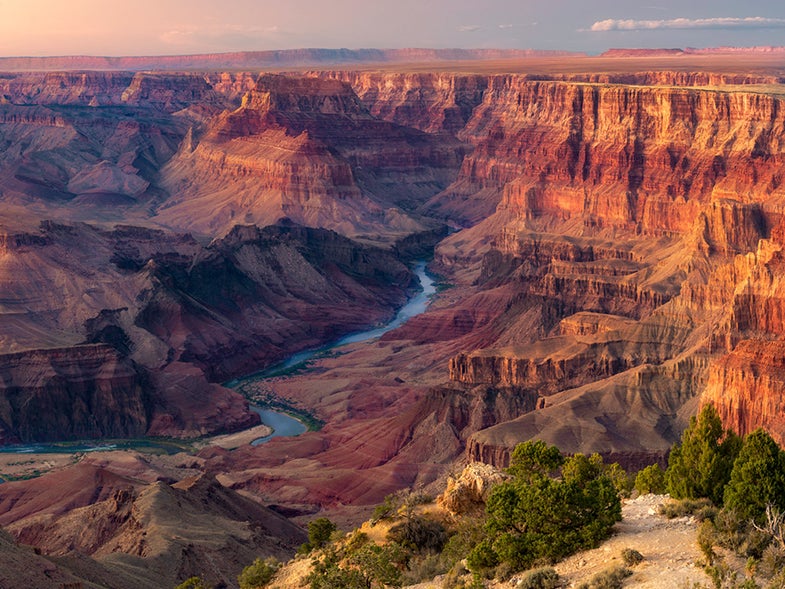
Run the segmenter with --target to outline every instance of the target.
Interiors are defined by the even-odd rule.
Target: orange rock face
[[[779,98],[739,91],[721,93],[689,88],[662,88],[532,81],[513,76],[492,78],[483,100],[460,136],[476,144],[475,151],[464,161],[459,179],[474,190],[494,188],[500,196],[500,208],[523,219],[549,215],[559,220],[580,216],[587,222],[656,234],[687,231],[704,204],[725,197],[746,203],[758,200],[761,193],[770,196],[782,194],[779,169],[783,158],[783,116]]]
[[[780,444],[785,444],[785,341],[742,340],[734,350],[717,361],[711,368],[706,389],[702,399],[702,403],[710,403],[717,407],[726,426],[743,435],[751,432],[760,427],[766,428]]]

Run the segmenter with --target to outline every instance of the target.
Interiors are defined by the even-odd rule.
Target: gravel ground
[[[632,568],[634,574],[625,581],[624,588],[669,589],[692,588],[696,582],[705,587],[710,587],[710,579],[696,563],[702,558],[697,542],[697,524],[693,518],[682,517],[670,520],[658,514],[658,507],[669,499],[667,495],[644,495],[624,503],[622,511],[623,520],[616,526],[616,533],[599,548],[574,555],[555,567],[567,587],[572,587],[600,571],[613,566],[622,564],[621,551],[626,548],[637,550],[645,560]]]

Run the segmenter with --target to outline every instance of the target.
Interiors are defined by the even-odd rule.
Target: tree
[[[277,560],[273,558],[269,558],[263,561],[258,557],[252,564],[244,568],[238,578],[238,581],[240,589],[260,589],[268,585],[280,566]]]
[[[337,529],[334,523],[327,518],[323,517],[312,521],[308,525],[308,542],[303,546],[306,553],[323,547],[328,543],[332,535]]]
[[[503,562],[514,570],[527,569],[539,560],[556,561],[580,549],[592,547],[608,536],[613,525],[621,519],[621,503],[613,483],[604,471],[604,466],[598,454],[588,457],[580,454],[566,460],[554,460],[553,447],[544,447],[536,446],[518,447],[512,456],[525,457],[524,469],[520,462],[511,469],[516,475],[515,479],[497,485],[491,493],[486,505],[488,538],[477,546],[468,559],[475,573]],[[548,476],[556,462],[563,463],[562,480]],[[529,460],[534,455],[537,460]]]
[[[640,471],[636,476],[634,485],[639,494],[643,494],[652,493],[661,494],[666,491],[666,484],[665,473],[657,463],[646,467]]]
[[[670,454],[666,478],[668,492],[676,499],[709,497],[717,506],[722,504],[724,488],[730,478],[730,473],[740,445],[738,436],[723,429],[721,420],[715,408],[711,405],[705,405],[697,417],[691,418],[689,427],[683,433],[681,443],[674,446]]]
[[[189,578],[182,583],[176,586],[175,589],[209,589],[209,587],[201,577],[197,576],[194,576]]]
[[[785,454],[765,430],[758,429],[746,436],[731,473],[729,482],[724,491],[724,499],[726,508],[735,510],[743,518],[750,518],[760,522],[765,519],[766,508],[769,504],[780,510],[785,510]]]
[[[532,440],[517,445],[512,454],[508,472],[515,477],[528,480],[536,476],[548,476],[555,472],[562,464],[564,460],[557,446],[549,446],[542,440]]]

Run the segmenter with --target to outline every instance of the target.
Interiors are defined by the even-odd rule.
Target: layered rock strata
[[[284,217],[303,225],[331,228],[347,235],[360,235],[377,239],[385,234],[397,239],[412,233],[432,229],[435,224],[411,214],[412,210],[453,181],[465,149],[455,138],[436,139],[421,131],[383,121],[369,114],[349,85],[338,81],[266,75],[259,78],[255,89],[246,95],[240,108],[216,118],[199,144],[191,150],[182,150],[165,169],[165,187],[174,195],[159,212],[159,219],[173,225],[212,234],[224,232],[237,222],[265,225]]]

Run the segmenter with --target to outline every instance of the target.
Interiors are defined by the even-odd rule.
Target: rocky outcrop
[[[104,106],[121,104],[123,93],[133,80],[133,74],[125,72],[72,72],[28,73],[4,76],[0,81],[0,93],[7,102],[19,105],[43,105]]]
[[[611,338],[588,342],[569,337],[556,337],[541,341],[524,349],[495,350],[491,349],[457,355],[450,360],[449,369],[450,379],[469,384],[485,383],[494,385],[524,387],[538,391],[541,396],[576,386],[591,380],[600,380],[646,363],[659,364],[670,354],[670,343],[652,341],[640,346],[626,339],[615,340]]]
[[[67,439],[140,437],[146,433],[153,409],[153,400],[146,389],[143,375],[129,360],[121,358],[114,349],[106,345],[85,345],[80,347],[31,351],[0,356],[0,422],[2,428],[0,438],[5,442],[53,441]]]
[[[393,309],[404,301],[412,280],[412,273],[389,252],[359,245],[333,232],[287,224],[260,229],[254,226],[237,227],[223,239],[217,240],[195,258],[175,256],[155,256],[150,261],[124,259],[123,264],[140,268],[138,273],[151,280],[152,288],[141,294],[134,324],[171,345],[173,358],[198,365],[212,381],[220,381],[278,361],[296,351],[313,347],[388,317]]]
[[[259,421],[241,396],[215,383],[266,366],[304,348],[316,347],[347,333],[388,319],[412,289],[413,274],[392,252],[360,245],[333,232],[284,224],[263,229],[246,225],[205,247],[187,235],[125,225],[107,231],[84,224],[70,225],[43,223],[37,231],[6,233],[0,239],[0,286],[2,293],[0,340],[4,346],[1,412],[5,441],[39,441],[109,436],[176,435],[194,436],[251,426]]]
[[[461,515],[475,513],[484,509],[491,490],[493,486],[507,479],[508,475],[488,464],[475,462],[467,465],[458,477],[448,476],[446,489],[437,499],[437,503],[451,515]]]
[[[209,106],[220,108],[228,106],[227,102],[224,97],[215,90],[203,74],[158,74],[136,73],[121,96],[121,102],[129,105],[151,107],[167,112],[175,112],[192,105]]]
[[[386,73],[336,71],[332,72],[314,72],[320,76],[343,81],[349,84],[370,113],[378,118],[431,133],[447,133],[456,134],[465,127],[473,112],[474,108],[480,104],[488,83],[488,77],[481,75]]]
[[[745,435],[762,426],[781,444],[785,444],[785,341],[744,340],[737,345],[734,350],[717,361],[711,368],[707,385],[701,403],[713,404],[718,410],[725,425],[741,435]]]
[[[687,88],[533,81],[521,76],[491,76],[482,101],[459,136],[475,145],[475,151],[464,160],[457,182],[432,203],[435,210],[445,210],[446,202],[482,191],[510,214],[526,220],[545,216],[559,220],[579,216],[587,223],[622,227],[652,234],[686,232],[703,205],[721,197],[743,202],[783,193],[778,171],[783,157],[782,141],[783,115],[779,97],[736,90],[725,92]],[[459,211],[467,222],[476,222],[488,214],[488,209]]]

